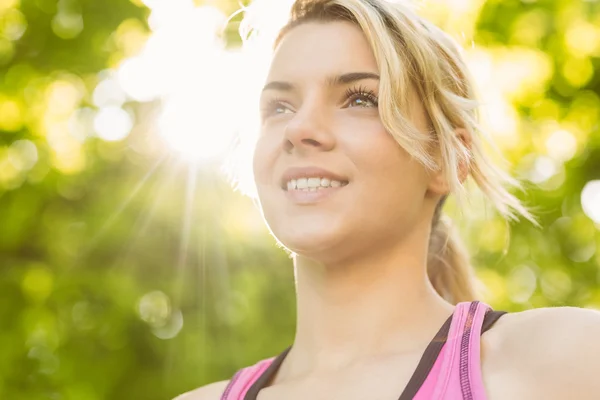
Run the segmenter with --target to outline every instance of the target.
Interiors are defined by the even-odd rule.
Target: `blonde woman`
[[[254,151],[253,168],[261,210],[272,234],[293,256],[297,302],[297,323],[294,343],[278,355],[239,370],[231,380],[213,383],[179,397],[183,400],[258,400],[513,399],[600,399],[600,312],[575,308],[546,308],[517,313],[495,311],[477,299],[469,260],[441,210],[450,192],[463,204],[465,179],[469,176],[505,218],[533,217],[505,187],[518,184],[484,156],[475,110],[474,89],[461,55],[448,36],[396,0],[299,0],[294,3],[290,20],[280,33],[261,98],[261,132]]]

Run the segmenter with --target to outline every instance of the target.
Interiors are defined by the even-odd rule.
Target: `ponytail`
[[[444,196],[436,208],[432,223],[427,264],[427,270],[429,278],[435,290],[446,300],[454,304],[465,301],[472,301],[478,299],[477,282],[474,270],[471,265],[469,255],[460,237],[459,233],[453,225],[450,218],[442,214],[441,210],[447,197]]]

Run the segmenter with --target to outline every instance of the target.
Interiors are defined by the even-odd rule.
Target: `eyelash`
[[[346,100],[355,100],[362,97],[373,103],[376,108],[378,105],[378,98],[373,90],[370,90],[363,86],[357,86],[346,91]]]
[[[371,102],[376,107],[378,107],[378,98],[373,90],[370,90],[363,86],[357,86],[352,88],[347,89],[345,93],[345,100],[346,102],[354,100],[358,98],[363,98]],[[284,107],[285,100],[280,97],[275,97],[268,101],[262,109],[262,114],[266,117],[274,114],[275,109],[279,107]]]
[[[279,107],[283,107],[283,105],[282,104],[286,101],[282,98],[280,97],[275,97],[271,99],[265,105],[265,106],[261,108],[261,114],[265,117],[270,116],[274,113],[275,109]]]

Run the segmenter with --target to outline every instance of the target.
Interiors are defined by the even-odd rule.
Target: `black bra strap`
[[[508,313],[505,311],[488,311],[485,316],[482,327],[481,334],[485,333],[488,330],[495,324],[500,317]]]
[[[413,374],[399,398],[399,400],[412,400],[426,379],[436,360],[442,348],[446,342],[452,320],[452,314],[445,322],[434,338],[429,344],[422,356]]]
[[[290,346],[283,351],[283,352],[279,354],[269,366],[254,383],[253,383],[244,397],[244,400],[256,400],[258,393],[263,387],[267,386],[279,368],[287,354],[291,349],[292,346]]]

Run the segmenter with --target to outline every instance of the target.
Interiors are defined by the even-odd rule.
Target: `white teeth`
[[[308,183],[306,178],[301,178],[296,181],[296,188],[300,189],[304,189],[308,187]]]
[[[320,186],[321,186],[321,179],[319,178],[308,178],[308,179],[307,183],[309,188],[316,188]]]
[[[295,180],[293,179],[287,182],[287,190],[304,190],[315,191],[322,188],[335,187],[339,187],[344,185],[349,182],[342,182],[334,180],[331,180],[327,178],[312,177],[310,178],[302,178]]]

